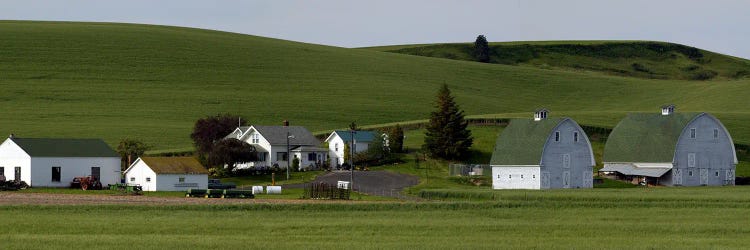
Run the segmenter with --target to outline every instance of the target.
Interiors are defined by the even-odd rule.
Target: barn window
[[[146,182],[150,182],[151,180],[150,176],[149,178],[148,176],[146,179]]]
[[[130,180],[131,182],[135,182],[135,177],[131,177]]]
[[[532,178],[535,179],[535,175],[532,175]]]
[[[185,177],[179,177],[178,180],[179,183],[184,183],[185,181]]]
[[[696,138],[696,130],[695,128],[691,128],[690,131],[690,138]]]
[[[525,177],[522,175],[520,175],[520,178],[523,179]]]
[[[719,130],[715,128],[713,131],[713,138],[718,138]]]
[[[59,167],[52,167],[52,171],[51,176],[52,176],[51,181],[54,182],[60,182],[61,180],[61,167],[57,166]]]
[[[498,174],[497,179],[500,179],[502,177],[499,175]]]
[[[560,141],[560,133],[561,132],[557,131],[555,133],[555,141],[558,142]]]
[[[693,176],[693,171],[691,170],[689,171],[688,172],[689,176]]]
[[[512,175],[509,175],[509,179],[513,178],[512,177]]]
[[[717,170],[715,173],[716,178],[717,177],[719,176],[719,172]]]
[[[579,138],[578,140],[578,134],[579,136],[578,132],[574,132],[573,136],[574,134],[574,142],[578,142]]]

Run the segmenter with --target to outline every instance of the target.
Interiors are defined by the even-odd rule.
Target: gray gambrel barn
[[[493,189],[544,189],[567,188],[591,188],[593,183],[593,167],[595,163],[592,148],[587,136],[581,127],[573,120],[569,118],[547,118],[547,110],[543,109],[535,112],[535,119],[513,119],[498,138],[490,163],[492,169]]]
[[[619,123],[610,134],[604,150],[602,172],[616,173],[619,177],[636,182],[644,182],[654,185],[679,186],[694,186],[705,185],[714,186],[734,184],[737,159],[732,139],[728,131],[718,119],[707,113],[674,113],[674,105],[662,106],[662,114],[638,113],[630,114]]]

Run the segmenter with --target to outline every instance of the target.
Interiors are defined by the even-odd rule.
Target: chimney
[[[661,108],[662,111],[661,114],[664,116],[670,115],[674,113],[675,105],[671,104],[663,106]]]
[[[284,127],[288,127],[289,125],[289,121],[288,120],[284,120],[283,123],[283,125]]]
[[[15,138],[15,135],[11,133],[8,138],[12,139]]]
[[[537,110],[536,110],[534,114],[534,121],[540,121],[546,119],[548,115],[548,110],[544,108],[542,108]]]

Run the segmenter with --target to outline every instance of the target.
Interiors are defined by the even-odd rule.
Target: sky
[[[215,1],[195,0],[107,0],[0,0],[0,20],[35,20],[121,22],[169,25],[213,29],[311,43],[345,47],[358,47],[403,44],[473,42],[477,35],[484,34],[490,42],[511,41],[565,40],[653,40],[679,43],[717,52],[750,59],[750,0],[560,0],[499,0],[491,1],[469,0],[402,0],[398,1],[324,0]]]

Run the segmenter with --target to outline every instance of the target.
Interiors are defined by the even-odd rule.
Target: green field
[[[709,111],[722,119],[737,143],[750,144],[750,130],[745,125],[750,119],[750,110],[745,99],[750,93],[750,79],[701,81],[648,79],[615,76],[595,71],[575,71],[526,65],[501,65],[407,55],[362,49],[349,49],[293,42],[226,32],[163,26],[105,23],[0,21],[0,60],[0,133],[13,133],[20,137],[100,137],[112,145],[125,137],[141,139],[161,151],[190,150],[189,134],[195,119],[219,113],[239,114],[251,124],[279,124],[287,118],[294,125],[304,125],[314,132],[346,127],[352,120],[362,125],[426,119],[438,87],[444,83],[449,85],[467,115],[486,116],[530,116],[530,111],[543,106],[551,109],[553,115],[568,115],[581,122],[611,127],[628,112],[657,112],[660,105],[674,102],[680,111]]]
[[[747,215],[750,204],[747,187],[730,187],[710,188],[696,188],[560,190],[540,191],[486,191],[494,193],[494,201],[476,202],[354,202],[350,204],[265,204],[226,206],[183,206],[169,207],[147,206],[0,206],[0,217],[7,226],[0,229],[4,248],[17,249],[77,248],[83,244],[113,249],[213,248],[218,249],[303,248],[367,249],[382,248],[434,249],[513,248],[619,248],[640,249],[667,248],[672,249],[745,248],[749,242],[747,225],[750,221]]]

